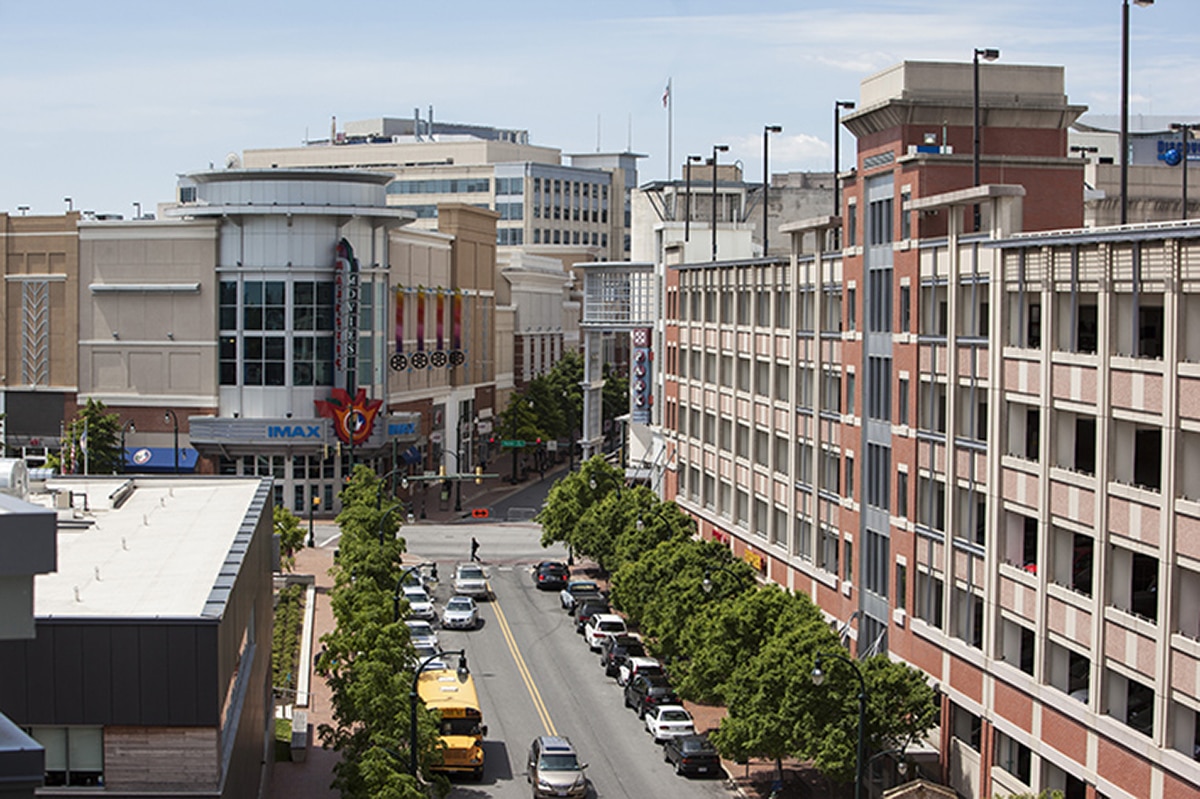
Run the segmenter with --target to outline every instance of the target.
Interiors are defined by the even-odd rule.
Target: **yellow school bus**
[[[432,770],[450,773],[469,773],[476,779],[482,778],[484,757],[481,742],[486,731],[473,678],[470,674],[461,681],[457,671],[448,668],[422,671],[418,684],[418,695],[427,707],[438,710],[441,719],[439,738],[442,744],[442,759]]]

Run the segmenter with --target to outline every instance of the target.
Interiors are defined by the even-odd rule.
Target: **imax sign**
[[[272,425],[267,427],[268,438],[275,439],[303,439],[308,440],[315,439],[322,440],[322,425]]]

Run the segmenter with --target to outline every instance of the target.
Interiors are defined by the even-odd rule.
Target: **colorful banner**
[[[403,353],[404,304],[405,299],[403,286],[398,285],[395,289],[395,332],[396,352]]]
[[[436,294],[436,315],[435,326],[436,350],[440,351],[444,350],[444,324],[445,302],[445,293],[441,287],[438,287]]]
[[[423,352],[425,348],[424,343],[425,319],[426,292],[423,286],[418,286],[417,293],[417,301],[416,322],[417,326],[416,335],[416,347],[417,351]]]

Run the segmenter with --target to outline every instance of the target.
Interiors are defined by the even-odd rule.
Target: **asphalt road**
[[[479,553],[489,574],[494,599],[481,603],[482,627],[473,631],[438,631],[444,650],[465,649],[481,700],[488,731],[485,741],[485,774],[482,782],[457,781],[450,796],[456,799],[527,797],[532,793],[525,774],[529,743],[540,734],[557,734],[569,737],[586,763],[594,799],[669,797],[730,797],[721,780],[699,780],[676,776],[632,710],[624,709],[620,688],[600,670],[598,654],[590,651],[559,604],[557,591],[538,591],[532,582],[530,566],[541,559],[566,559],[562,547],[541,548],[539,526],[532,523],[475,523],[442,525],[424,524],[403,527],[410,554],[438,563],[441,581],[434,594],[439,609],[452,593],[453,564],[468,559],[472,535],[480,541]]]

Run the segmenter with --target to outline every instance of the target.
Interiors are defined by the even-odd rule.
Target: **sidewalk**
[[[447,523],[472,519],[472,511],[477,508],[489,509],[488,521],[502,522],[507,520],[491,514],[494,505],[509,497],[541,482],[552,484],[567,473],[569,464],[565,461],[547,469],[543,478],[538,472],[530,472],[526,479],[515,484],[511,483],[508,474],[501,469],[502,477],[485,479],[482,484],[476,485],[473,480],[464,480],[461,484],[461,511],[454,511],[457,487],[452,484],[450,488],[450,498],[443,502],[436,484],[422,484],[429,487],[424,490],[415,487],[411,494],[415,514],[414,523],[428,522]],[[577,471],[580,464],[576,461],[575,466]]]

